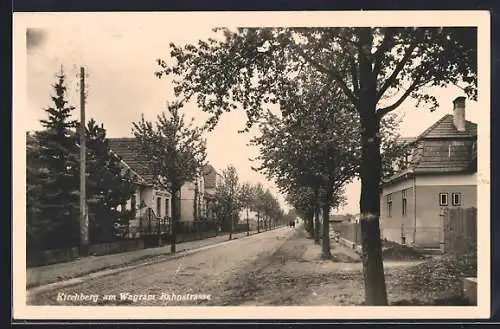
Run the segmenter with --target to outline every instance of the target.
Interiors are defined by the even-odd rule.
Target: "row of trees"
[[[307,111],[329,117],[326,122],[336,125],[335,115],[341,120],[353,120],[344,136],[332,136],[336,140],[325,154],[333,153],[334,177],[324,177],[325,171],[315,169],[313,177],[308,177],[306,164],[295,166],[295,170],[286,169],[285,173],[294,173],[297,168],[303,174],[275,174],[272,169],[267,169],[272,176],[283,180],[294,186],[288,194],[294,199],[300,195],[321,195],[325,205],[338,203],[341,187],[355,172],[361,179],[360,205],[365,293],[365,304],[370,305],[388,305],[382,260],[379,222],[380,208],[379,185],[383,170],[382,149],[387,116],[410,97],[432,109],[438,106],[437,99],[429,93],[429,87],[440,87],[452,84],[459,85],[470,98],[475,99],[477,95],[477,32],[475,28],[391,27],[349,27],[315,28],[240,28],[234,31],[218,27],[214,32],[222,32],[222,38],[203,40],[194,45],[179,46],[172,44],[170,54],[174,61],[158,59],[157,77],[173,75],[176,95],[195,101],[200,109],[212,115],[208,123],[213,130],[223,113],[242,108],[247,114],[246,131],[261,120],[268,121],[268,111],[272,106],[279,105],[283,119],[294,121],[300,126],[300,120],[293,120],[293,116],[299,115],[295,109],[307,109],[302,100],[307,99],[316,105],[324,98],[325,104]],[[328,125],[321,127],[322,120],[312,120],[316,123],[306,125],[317,128],[301,138],[309,145],[325,130],[329,132]],[[353,159],[342,166],[343,138],[359,143],[358,152],[344,153]],[[321,192],[304,184],[300,177],[326,185]],[[314,203],[296,200],[309,206],[299,207],[310,215]],[[328,188],[336,192],[336,197],[324,192]],[[327,158],[317,164],[321,167],[328,163]],[[269,168],[286,166],[286,161],[279,166],[264,165]],[[297,78],[304,88],[296,89]],[[330,179],[336,186],[324,184]],[[257,141],[265,148],[271,148],[261,141]],[[305,146],[294,151],[307,150]]]
[[[39,250],[78,246],[80,242],[79,210],[79,122],[71,119],[74,108],[66,99],[65,74],[61,72],[54,87],[53,106],[46,108],[47,119],[41,120],[43,129],[27,135],[27,244],[30,254]],[[133,132],[136,138],[136,154],[139,160],[148,163],[154,177],[154,184],[169,191],[172,196],[172,251],[175,252],[176,224],[180,219],[179,202],[182,185],[197,178],[202,172],[206,156],[206,143],[203,137],[203,129],[194,126],[193,121],[188,122],[181,110],[183,103],[175,102],[168,105],[168,110],[157,116],[156,122],[147,121],[143,117],[133,124]],[[134,215],[134,211],[123,206],[137,190],[137,179],[128,167],[122,165],[120,157],[112,152],[108,144],[105,128],[91,118],[86,125],[87,166],[86,171],[87,177],[86,184],[88,203],[90,243],[112,240],[119,233],[115,228],[125,226]],[[223,171],[223,181],[216,191],[216,214],[230,232],[239,212],[243,208],[255,210],[260,218],[259,222],[267,229],[278,222],[283,216],[279,203],[268,190],[264,191],[262,185],[240,184],[236,170],[232,165]]]
[[[284,218],[285,214],[278,201],[273,195],[269,189],[264,190],[262,183],[253,184],[248,182],[240,183],[236,168],[232,165],[230,165],[222,171],[222,177],[221,184],[217,185],[215,195],[215,211],[218,218],[222,220],[225,230],[230,232],[229,239],[231,239],[234,225],[240,221],[240,211],[246,212],[246,218],[247,230],[250,230],[250,220],[249,211],[255,212],[257,217],[256,222],[258,231],[263,230],[268,230],[279,225],[283,225],[285,220]]]
[[[53,106],[46,108],[47,118],[41,121],[43,129],[26,135],[27,141],[27,241],[28,253],[43,249],[60,248],[79,245],[80,230],[79,221],[79,123],[70,118],[75,107],[69,105],[66,99],[65,74],[61,71],[54,86]],[[89,199],[88,210],[90,214],[89,233],[94,240],[108,239],[114,235],[114,226],[116,222],[128,222],[131,212],[117,207],[127,201],[135,191],[134,178],[129,170],[124,170],[119,159],[110,152],[104,127],[91,118],[86,126],[87,160],[87,195]]]
[[[285,101],[281,102],[281,116],[270,112],[259,122],[261,134],[251,141],[259,148],[261,166],[255,169],[265,173],[270,179],[274,179],[282,191],[287,197],[287,201],[301,213],[306,223],[306,227],[318,245],[322,240],[322,258],[331,258],[329,232],[330,209],[340,207],[345,200],[344,187],[358,175],[362,150],[360,140],[352,137],[359,134],[361,129],[358,116],[338,87],[333,86],[322,91],[321,98],[315,92],[328,82],[325,78],[313,76],[310,71],[302,71],[295,75],[293,80],[288,83],[284,91],[288,95]],[[384,116],[381,134],[383,139],[384,169],[391,168],[392,157],[397,156],[402,148],[396,142],[399,136],[395,131],[400,120],[395,114]]]

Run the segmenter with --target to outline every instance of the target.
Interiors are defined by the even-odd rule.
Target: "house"
[[[458,207],[468,208],[477,206],[477,125],[465,119],[465,97],[458,97],[453,102],[453,114],[448,114],[444,116],[415,138],[405,140],[407,152],[398,162],[397,173],[382,181],[381,188],[380,222],[382,238],[423,248],[439,248],[442,237],[443,228],[441,221],[442,209]]]
[[[136,152],[137,146],[135,138],[109,138],[108,140],[110,149],[122,159],[124,166],[130,169],[137,177],[138,189],[134,196],[127,202],[126,207],[128,209],[137,208],[135,219],[130,222],[131,226],[138,225],[139,219],[144,213],[149,208],[153,210],[154,215],[161,218],[170,218],[172,215],[172,197],[170,192],[163,188],[155,185],[154,176],[151,169],[146,160],[142,160],[138,157]],[[205,191],[204,178],[201,173],[191,182],[187,182],[181,188],[180,199],[180,213],[182,221],[192,221],[196,218],[200,218],[206,211],[203,203]]]
[[[137,179],[137,191],[125,205],[126,209],[137,209],[134,219],[130,221],[130,227],[132,232],[134,228],[139,226],[139,219],[148,208],[152,209],[155,215],[160,218],[171,217],[171,194],[163,188],[154,185],[154,176],[151,167],[147,165],[146,161],[142,161],[138,158],[136,150],[137,145],[135,138],[107,138],[111,151],[120,157],[125,167],[131,170]]]
[[[247,217],[248,219],[248,223],[251,230],[257,230],[258,226],[258,221],[259,217],[262,217],[262,215],[258,213],[258,212],[248,208],[245,208],[239,211],[239,223],[242,224],[246,224],[247,222]],[[263,225],[262,218],[260,218],[261,222],[260,225]]]
[[[181,221],[192,221],[197,220],[204,216],[206,212],[205,205],[203,201],[205,199],[204,192],[205,187],[204,184],[204,176],[200,173],[194,180],[190,182],[186,182],[181,188],[180,199],[180,205]]]
[[[216,188],[220,185],[222,181],[222,177],[212,165],[208,164],[202,170],[204,182],[204,186],[203,207],[205,212],[204,215],[207,219],[214,220],[216,219],[216,215],[214,210],[215,204],[215,198]]]

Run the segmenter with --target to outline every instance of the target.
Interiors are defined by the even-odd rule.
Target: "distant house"
[[[417,137],[405,140],[408,152],[397,162],[397,173],[384,180],[381,186],[381,233],[383,238],[424,248],[438,248],[442,232],[442,225],[439,218],[443,208],[461,207],[465,208],[477,206],[477,125],[465,119],[465,97],[458,97],[453,102],[453,115],[445,115]]]
[[[349,217],[347,215],[339,214],[330,214],[330,217],[329,222],[332,223],[338,223],[347,222],[349,221]]]
[[[360,221],[360,216],[361,218],[360,214],[356,214],[352,219],[351,217],[351,222],[354,223],[359,223]]]
[[[180,205],[181,221],[192,221],[197,220],[204,216],[205,216],[205,203],[202,201],[205,199],[204,194],[205,185],[204,184],[204,176],[200,173],[192,182],[187,182],[182,186],[180,196]]]
[[[214,211],[215,201],[215,195],[217,186],[221,184],[222,177],[216,170],[212,165],[209,164],[204,167],[202,171],[204,180],[204,192],[203,207],[205,212],[204,215],[209,219],[214,220],[216,216]]]
[[[258,212],[249,208],[247,209],[245,208],[239,211],[239,223],[242,224],[246,224],[247,222],[247,215],[248,217],[248,221],[250,229],[251,230],[257,230],[259,217],[262,217]],[[262,218],[259,220],[261,221],[260,225],[263,225]]]

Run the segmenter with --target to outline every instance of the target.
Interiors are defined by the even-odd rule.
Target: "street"
[[[265,261],[293,235],[294,230],[286,227],[243,238],[241,238],[187,256],[137,268],[96,279],[90,279],[76,285],[33,294],[28,289],[28,304],[37,305],[91,305],[96,303],[95,295],[99,296],[98,305],[122,305],[130,302],[136,305],[183,305],[197,303],[220,304],[231,288],[225,284],[233,278],[243,275],[248,265]],[[204,299],[193,301],[176,301],[155,299],[151,298],[144,300],[138,297],[146,295],[159,297],[163,294],[176,295],[195,294],[210,295],[210,300]],[[84,300],[63,300],[65,295],[72,296],[76,294],[80,296],[91,296]],[[117,296],[116,300],[103,300],[105,295],[113,295]]]
[[[284,227],[246,237],[242,235],[231,241],[220,241],[214,244],[195,247],[186,254],[182,253],[172,258],[165,256],[153,262],[140,264],[130,267],[124,266],[104,275],[105,270],[81,277],[75,282],[67,281],[65,285],[53,286],[45,284],[28,290],[27,301],[28,305],[125,305],[148,306],[279,306],[364,305],[364,294],[362,264],[358,255],[350,248],[332,242],[332,260],[323,260],[320,256],[321,247],[306,237],[303,225],[296,228]],[[384,264],[388,293],[392,304],[415,304],[448,303],[456,294],[456,281],[450,273],[448,281],[431,282],[428,273],[440,272],[441,261],[421,260],[385,260]]]

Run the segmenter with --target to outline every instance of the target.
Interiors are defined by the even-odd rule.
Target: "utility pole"
[[[88,255],[89,243],[89,228],[86,199],[86,149],[85,108],[86,97],[85,90],[85,70],[83,66],[80,69],[80,248],[79,252],[82,257]]]

